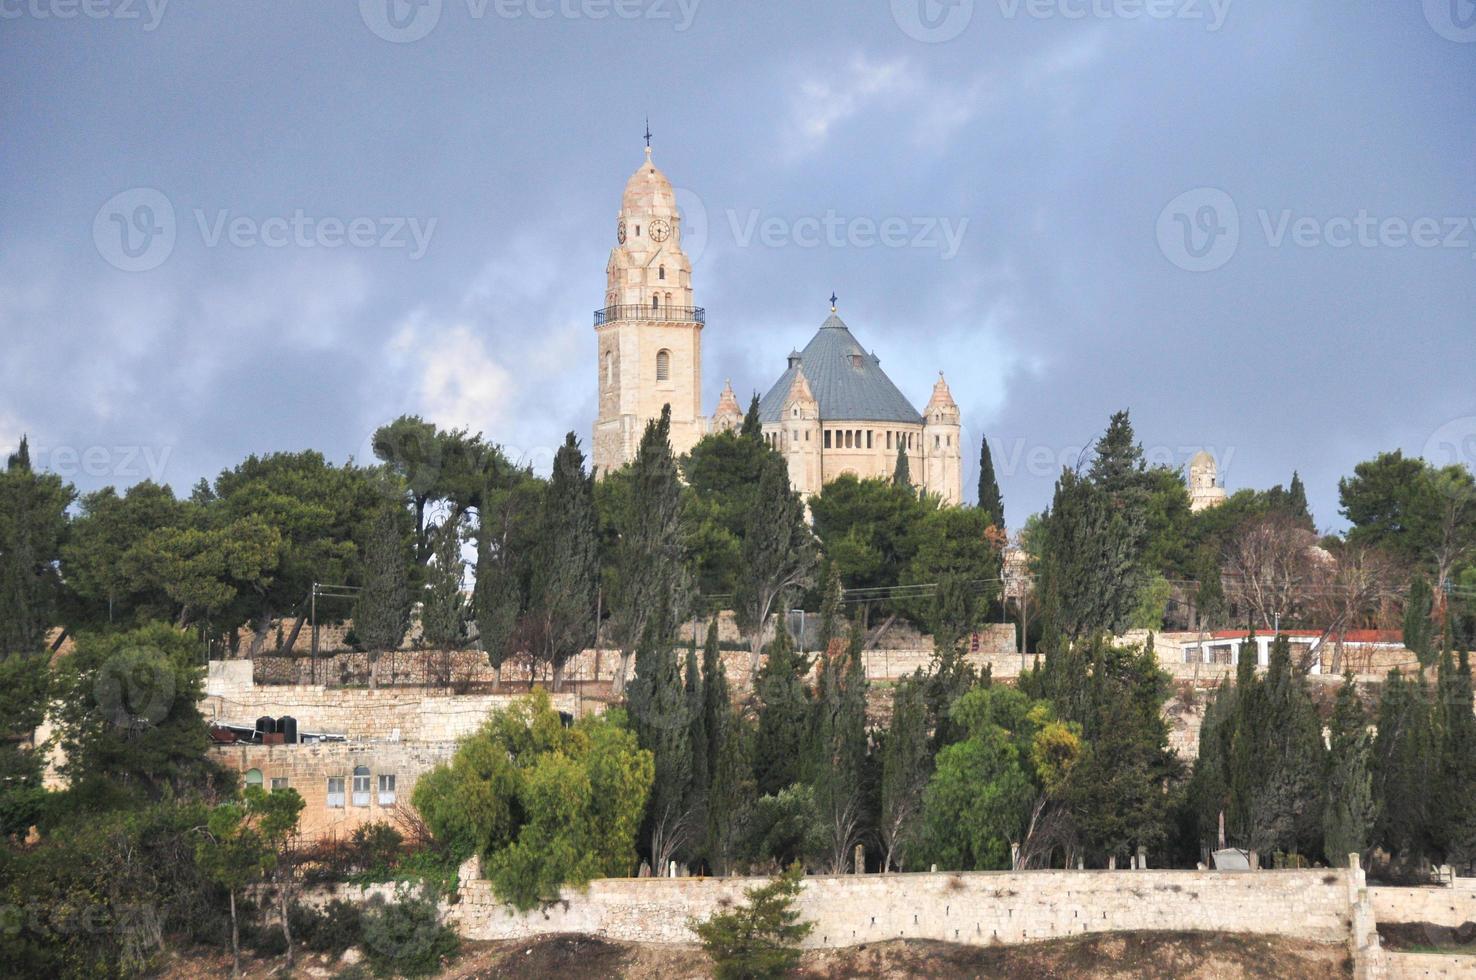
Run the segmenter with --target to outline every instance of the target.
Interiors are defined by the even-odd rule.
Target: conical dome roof
[[[651,149],[646,147],[646,159],[642,165],[628,180],[622,199],[622,210],[626,215],[657,214],[668,216],[676,213],[677,208],[673,189],[669,180],[651,161]]]
[[[779,423],[787,395],[801,369],[819,406],[820,417],[826,421],[865,421],[921,424],[921,416],[881,369],[878,360],[858,343],[844,322],[833,312],[797,358],[791,355],[791,364],[761,400],[759,408],[761,421]]]

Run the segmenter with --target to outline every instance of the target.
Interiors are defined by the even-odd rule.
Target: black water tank
[[[291,716],[283,716],[276,721],[276,731],[284,734],[284,744],[298,744],[298,728],[296,719]]]
[[[275,720],[269,716],[261,716],[256,720],[255,731],[257,740],[261,741],[265,735],[275,733],[277,729]]]

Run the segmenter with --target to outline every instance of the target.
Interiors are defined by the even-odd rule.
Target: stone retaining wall
[[[1373,887],[1369,889],[1375,914],[1379,922],[1392,923],[1427,923],[1453,929],[1469,922],[1476,922],[1476,879],[1457,879],[1456,887]]]
[[[1320,942],[1351,941],[1358,871],[1319,870],[1233,874],[1191,871],[974,873],[940,873],[807,877],[797,904],[804,918],[816,924],[805,944],[812,947],[839,947],[900,938],[928,939],[977,945],[1048,940],[1090,932],[1151,930],[1210,931],[1274,935]],[[685,879],[608,879],[591,882],[586,892],[566,891],[560,904],[523,915],[497,902],[487,881],[466,882],[459,903],[449,909],[464,937],[476,940],[513,939],[560,933],[584,933],[627,942],[691,943],[697,940],[686,924],[744,900],[743,891],[763,879]]]

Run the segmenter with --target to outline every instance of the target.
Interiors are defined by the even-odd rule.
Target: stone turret
[[[941,372],[934,386],[931,398],[923,414],[924,422],[923,445],[925,474],[924,484],[929,491],[941,495],[945,503],[956,505],[962,503],[961,428],[961,412]]]
[[[721,394],[715,411],[712,417],[712,429],[713,433],[728,431],[735,431],[741,428],[744,416],[742,409],[731,386],[731,382],[727,381]]]
[[[1212,455],[1202,450],[1194,455],[1189,464],[1189,482],[1190,508],[1193,513],[1217,506],[1227,500],[1227,492],[1218,482],[1217,465]]]
[[[782,405],[778,436],[779,449],[788,463],[791,487],[798,489],[808,497],[808,488],[820,487],[822,480],[821,427],[819,406],[801,366],[797,370]]]

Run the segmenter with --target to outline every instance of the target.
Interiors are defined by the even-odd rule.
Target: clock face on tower
[[[657,218],[651,221],[649,227],[649,233],[652,240],[658,243],[664,242],[670,236],[670,226],[665,220]]]
[[[623,219],[618,222],[617,233],[618,242],[623,245],[626,242],[627,234],[625,221]]]

